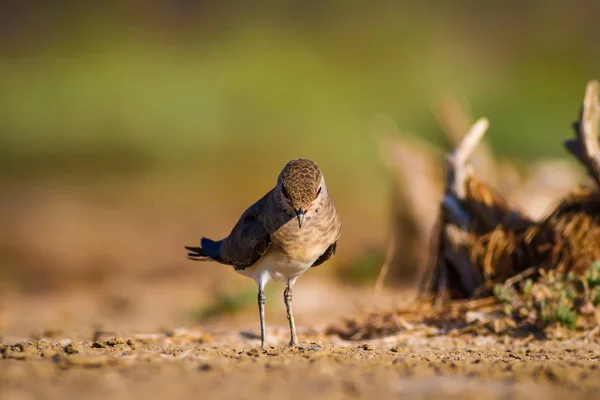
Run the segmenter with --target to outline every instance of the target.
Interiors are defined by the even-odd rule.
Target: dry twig
[[[446,180],[447,194],[444,198],[444,203],[452,201],[446,199],[449,194],[460,200],[465,200],[466,196],[466,183],[467,179],[472,173],[472,169],[468,162],[476,147],[483,137],[489,125],[487,118],[481,118],[473,125],[462,141],[446,159]],[[452,209],[457,206],[453,205],[449,207]]]
[[[395,244],[396,242],[393,235],[389,242],[388,248],[385,260],[381,268],[377,278],[374,290],[374,301],[379,297],[382,291],[385,279],[388,273],[390,265],[395,255]]]
[[[514,285],[518,283],[537,272],[537,268],[531,267],[513,276],[505,281],[504,284],[505,287],[509,287]]]
[[[598,126],[600,118],[600,104],[598,100],[598,81],[589,81],[587,86],[581,115],[579,120],[573,124],[575,132],[576,138],[565,141],[565,145],[569,152],[575,156],[588,170],[589,175],[594,179],[600,189],[600,150]]]

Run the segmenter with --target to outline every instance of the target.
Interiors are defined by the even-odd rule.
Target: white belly
[[[271,249],[254,265],[238,272],[253,279],[259,284],[264,284],[270,280],[278,280],[283,279],[287,280],[296,278],[310,268],[318,256],[313,260],[299,260],[290,258],[288,255],[276,249]]]

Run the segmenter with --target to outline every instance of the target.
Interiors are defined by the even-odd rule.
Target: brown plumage
[[[261,318],[261,345],[264,345],[264,287],[270,279],[287,279],[287,285],[285,297],[292,338],[290,345],[296,345],[297,341],[291,303],[291,292],[296,279],[310,267],[322,264],[334,254],[341,230],[341,226],[339,218],[326,186],[323,175],[315,163],[306,159],[296,159],[289,162],[281,172],[274,188],[244,212],[228,237],[218,241],[202,238],[200,247],[185,247],[191,252],[187,255],[194,260],[212,260],[225,264],[233,265],[236,271],[255,280],[259,287],[259,307]]]
[[[281,181],[283,185],[284,192],[290,199],[295,209],[300,209],[307,210],[317,196],[321,184],[322,174],[318,166],[310,160],[304,159],[296,159],[291,161],[286,165],[281,174]]]

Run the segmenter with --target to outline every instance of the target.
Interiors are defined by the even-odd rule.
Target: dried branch
[[[444,95],[433,110],[438,124],[443,132],[454,146],[458,145],[463,139],[466,131],[467,133],[472,125],[473,119],[468,109],[468,104],[464,101],[459,101],[455,96],[449,95]],[[487,177],[491,176],[493,181],[496,181],[496,162],[489,147],[482,142],[470,157],[470,162],[477,171]]]
[[[442,210],[438,234],[440,242],[437,255],[432,266],[437,283],[437,297],[435,302],[438,307],[443,303],[449,283],[450,271],[457,277],[466,293],[470,296],[481,283],[481,277],[470,259],[468,249],[468,233],[471,216],[465,206],[467,194],[467,180],[472,174],[472,168],[468,161],[488,128],[488,119],[482,118],[476,122],[455,149],[446,159],[446,192],[442,201]]]
[[[599,258],[600,231],[598,227],[600,191],[587,189],[584,193],[564,199],[554,212],[537,224],[525,216],[506,199],[474,176],[471,157],[488,127],[488,120],[482,119],[473,125],[469,132],[446,159],[445,192],[436,231],[432,241],[435,245],[428,271],[421,287],[424,293],[436,292],[437,298],[435,304],[440,306],[446,297],[470,297],[485,294],[497,283],[512,285],[542,269],[550,268],[565,272],[585,273],[592,261]],[[589,82],[580,121],[574,124],[576,137],[564,144],[587,169],[600,188],[600,145],[598,141],[598,121],[600,117],[600,105],[598,101],[598,82]],[[451,124],[452,130],[464,123],[463,117]]]
[[[505,287],[510,287],[537,273],[537,268],[531,267],[530,267],[525,270],[513,276],[505,281],[504,284]]]
[[[467,163],[485,133],[489,125],[487,118],[481,118],[473,125],[462,141],[446,159],[446,185],[448,194],[455,196],[459,200],[465,200],[466,194],[466,182],[467,178],[472,172],[472,167]]]
[[[391,240],[390,239],[386,255],[385,260],[381,268],[376,281],[373,298],[375,302],[379,298],[383,289],[384,283],[389,270],[390,265],[392,262],[395,255],[396,250],[395,249],[396,241],[392,234]]]
[[[570,153],[576,157],[587,169],[589,174],[595,181],[600,189],[600,150],[598,126],[600,118],[600,104],[598,100],[598,81],[589,81],[587,86],[583,106],[579,121],[573,122],[573,127],[575,131],[576,138],[567,140],[564,144]]]

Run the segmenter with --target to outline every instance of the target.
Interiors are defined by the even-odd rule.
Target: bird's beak
[[[299,228],[301,229],[305,214],[305,212],[304,210],[300,208],[301,209],[295,210],[297,217]]]

